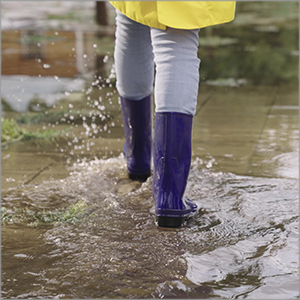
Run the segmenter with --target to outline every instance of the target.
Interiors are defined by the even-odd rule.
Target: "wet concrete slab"
[[[49,143],[44,143],[20,142],[9,145],[9,150],[2,149],[1,154],[1,181],[2,197],[7,190],[29,184],[37,184],[51,179],[52,178],[56,179],[65,178],[69,173],[66,167],[66,164],[63,160],[63,153],[59,153],[51,152],[51,147],[49,147]]]
[[[254,162],[257,158],[257,150],[262,143],[268,144],[269,140],[264,137],[263,133],[268,131],[271,122],[275,123],[273,129],[277,136],[282,132],[282,124],[278,106],[282,103],[293,109],[285,109],[286,117],[289,123],[294,123],[284,131],[286,135],[293,136],[296,143],[298,138],[297,132],[298,120],[297,97],[297,89],[259,86],[259,87],[220,88],[204,87],[200,88],[199,98],[208,98],[207,103],[201,107],[194,119],[194,124],[193,137],[194,141],[193,150],[193,155],[207,161],[212,160],[211,166],[215,170],[243,175],[250,174],[257,176],[278,176],[277,172],[264,172],[263,167],[259,161]],[[265,160],[265,164],[272,164],[273,157],[277,154],[276,150],[280,146],[272,144],[271,151],[261,147],[261,152]],[[291,147],[290,140],[281,141],[286,147],[280,151],[286,151]],[[297,167],[297,163],[293,169],[294,174]],[[294,151],[298,148],[293,145]]]
[[[1,183],[2,197],[8,190],[28,185],[37,185],[50,180],[57,180],[65,178],[70,175],[70,166],[80,158],[80,160],[88,159],[114,157],[119,156],[125,139],[113,138],[102,139],[87,138],[81,141],[80,146],[69,151],[65,140],[59,143],[38,141],[32,142],[20,142],[10,145],[8,149],[2,149],[1,156],[2,165],[1,166]]]
[[[298,122],[299,118],[297,100],[298,90],[285,87],[251,87],[247,86],[236,88],[203,86],[200,89],[197,113],[194,118],[193,137],[193,159],[198,158],[202,159],[204,168],[241,175],[276,177],[298,178]],[[86,130],[81,126],[73,128],[73,136],[81,136],[79,146],[67,146],[67,140],[59,143],[35,141],[14,143],[2,151],[2,191],[24,184],[37,184],[52,179],[60,179],[69,175],[70,162],[76,161],[76,157],[89,159],[118,156],[122,153],[122,148],[124,141],[120,110],[114,109],[114,120],[118,125],[111,129],[112,133],[105,133],[104,137],[99,138],[79,135]]]
[[[299,119],[298,90],[285,87],[281,87],[276,95],[275,100],[269,111],[265,124],[255,148],[247,173],[254,176],[280,177],[293,178],[299,178]]]

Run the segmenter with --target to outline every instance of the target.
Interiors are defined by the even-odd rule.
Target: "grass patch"
[[[20,128],[16,121],[13,119],[9,119],[1,118],[1,142],[2,146],[7,144],[11,142],[15,142],[20,140],[39,139],[48,139],[56,137],[61,133],[59,130],[49,129],[48,128],[44,130],[39,129],[35,132],[30,132]]]
[[[53,211],[45,211],[47,210],[39,211],[34,211],[27,208],[22,208],[17,209],[14,213],[9,213],[6,208],[2,207],[1,210],[1,224],[12,223],[14,224],[19,223],[26,223],[30,226],[35,227],[42,225],[70,224],[78,222],[86,214],[87,204],[84,200],[80,200],[76,203],[71,205],[63,210],[58,209]]]
[[[21,39],[23,43],[32,44],[36,44],[36,43],[44,41],[49,42],[56,41],[54,42],[59,42],[65,39],[61,37],[46,36],[37,34],[32,34],[28,35]]]
[[[5,222],[3,223],[10,222],[8,223],[12,222],[14,215],[7,212],[6,208],[5,207],[1,207],[1,222]]]
[[[63,14],[57,15],[59,14],[49,14],[48,16],[48,20],[69,20],[78,21],[82,21],[82,18],[79,14],[72,11],[62,15]]]
[[[24,139],[24,134],[23,130],[19,127],[15,121],[16,120],[11,119],[7,119],[1,118],[1,143],[7,143],[9,142],[21,140],[23,137]]]

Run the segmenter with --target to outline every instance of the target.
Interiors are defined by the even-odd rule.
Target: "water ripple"
[[[59,224],[45,229],[41,236],[44,242],[37,245],[32,256],[32,249],[27,248],[12,255],[26,255],[34,263],[23,262],[27,266],[14,276],[21,282],[33,280],[29,287],[30,292],[15,288],[13,293],[7,281],[12,271],[19,266],[21,257],[11,257],[7,249],[15,247],[6,237],[4,251],[11,263],[3,268],[4,294],[25,297],[43,297],[47,289],[47,297],[90,298],[110,297],[115,298],[196,298],[218,297],[231,298],[245,297],[258,298],[264,295],[277,298],[285,291],[291,297],[297,297],[298,263],[298,180],[286,179],[257,178],[212,171],[203,169],[194,161],[191,169],[186,195],[197,202],[201,208],[196,216],[179,229],[160,228],[156,226],[153,211],[152,182],[151,176],[145,183],[130,182],[126,177],[126,167],[123,157],[104,160],[96,160],[73,165],[69,177],[64,180],[48,182],[36,187],[25,187],[22,194],[17,190],[12,191],[5,196],[4,203],[9,206],[10,200],[19,205],[26,203],[38,209],[51,208],[61,200],[64,205],[71,204],[77,199],[83,199],[87,204],[87,213],[79,222],[72,224]],[[12,231],[7,224],[5,234]]]

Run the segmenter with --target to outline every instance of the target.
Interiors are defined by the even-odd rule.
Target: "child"
[[[117,9],[116,26],[115,63],[117,82],[117,89],[120,96],[125,135],[124,153],[127,163],[129,178],[136,180],[145,180],[151,175],[151,153],[153,148],[153,195],[155,203],[158,225],[164,227],[180,227],[184,219],[194,214],[197,210],[196,204],[183,197],[191,164],[192,134],[192,123],[196,108],[199,82],[199,71],[200,61],[197,56],[198,48],[198,35],[200,28],[233,21],[235,12],[235,2],[230,1],[112,1],[110,3]],[[155,84],[155,117],[154,136],[152,142],[152,95]],[[154,65],[156,66],[156,74],[154,84]]]

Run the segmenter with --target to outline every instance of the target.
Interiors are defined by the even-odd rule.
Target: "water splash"
[[[138,297],[149,298],[179,297],[192,298],[196,296],[232,298],[242,296],[258,298],[263,295],[278,298],[284,290],[290,297],[296,297],[298,282],[297,234],[298,226],[298,203],[297,180],[287,179],[258,178],[211,171],[205,168],[199,159],[193,160],[187,188],[187,196],[196,202],[201,208],[197,215],[180,229],[165,229],[156,227],[153,211],[152,176],[144,183],[128,181],[125,161],[122,155],[108,159],[78,160],[70,169],[70,176],[62,180],[45,182],[39,186],[23,188],[23,195],[16,190],[10,192],[3,200],[3,205],[12,208],[19,205],[33,206],[37,209],[44,209],[74,203],[79,197],[87,203],[87,214],[80,222],[72,225],[58,225],[43,232],[45,243],[35,250],[35,262],[41,257],[48,258],[53,267],[43,272],[43,286],[37,284],[42,275],[32,278],[31,294],[42,296],[46,288],[48,297],[53,297],[63,293],[67,297],[93,297],[134,298]],[[16,278],[21,281],[32,276],[27,273],[41,274],[44,265],[32,263]],[[13,241],[8,242],[4,234],[6,247],[4,251],[9,257]],[[19,259],[11,265],[10,270],[19,267],[26,262]],[[4,291],[8,291],[9,272],[4,274]],[[23,291],[16,288],[14,295],[29,297]],[[12,254],[32,255],[30,249]],[[75,283],[81,281],[80,287]]]

